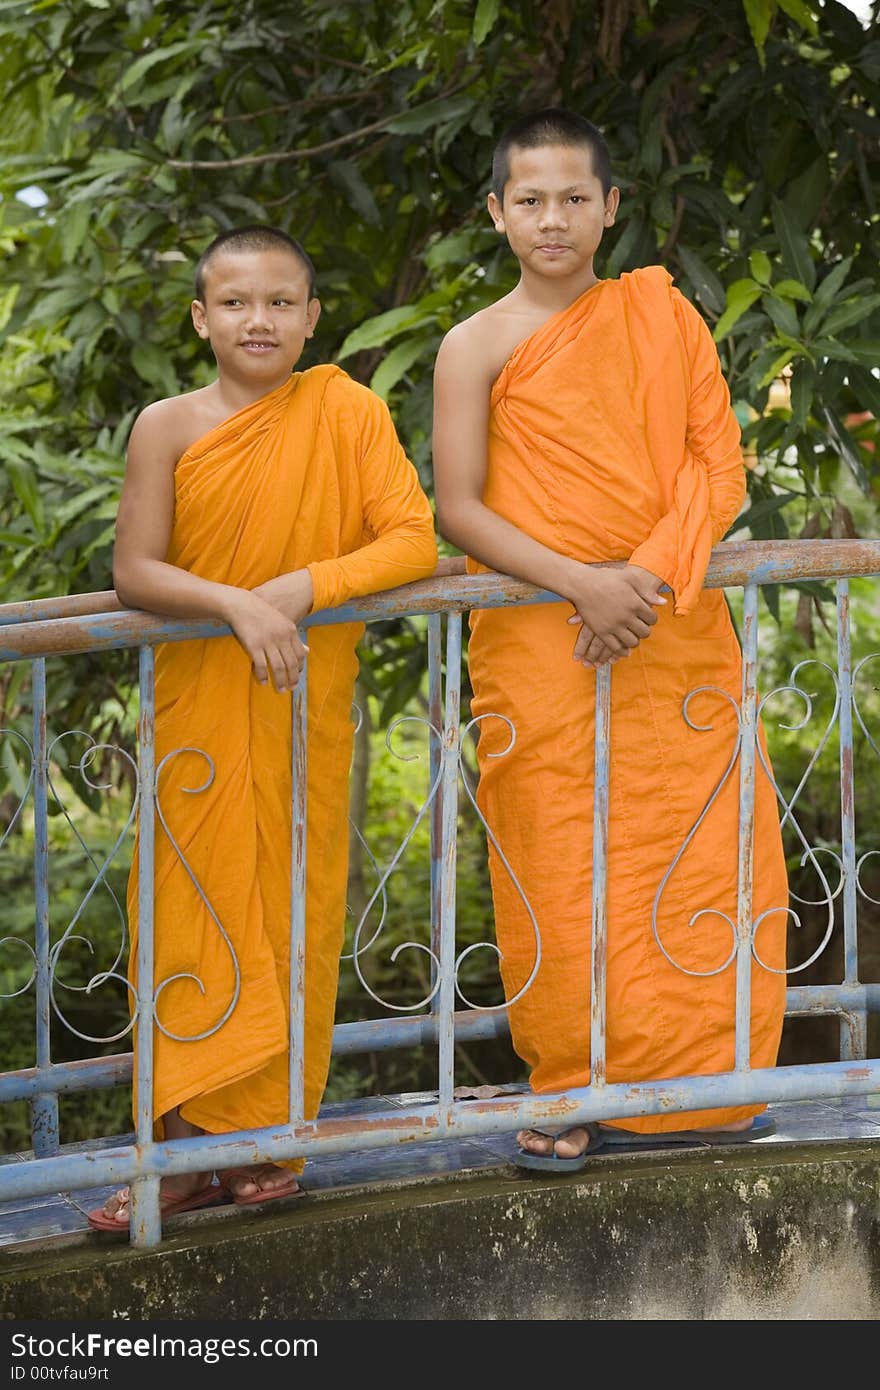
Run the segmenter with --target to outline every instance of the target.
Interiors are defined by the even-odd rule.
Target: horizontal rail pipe
[[[283,1126],[138,1146],[126,1145],[24,1161],[0,1167],[0,1190],[3,1200],[131,1182],[150,1173],[163,1177],[210,1168],[214,1170],[254,1163],[386,1148],[438,1139],[502,1134],[519,1127],[632,1118],[690,1110],[873,1093],[880,1089],[880,1059],[872,1061],[828,1063],[683,1078],[678,1082],[610,1083],[597,1095],[585,1088],[559,1093],[503,1099],[459,1101],[440,1115],[436,1106],[408,1107],[395,1112],[373,1111],[346,1118],[320,1119],[295,1126]]]

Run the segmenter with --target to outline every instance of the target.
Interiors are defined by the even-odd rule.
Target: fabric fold
[[[287,1121],[291,820],[291,697],[255,681],[249,658],[233,637],[162,645],[157,649],[155,735],[159,813],[155,853],[155,985],[158,1023],[154,1039],[154,1115],[176,1108],[193,1123],[215,1134]],[[312,368],[236,414],[191,446],[176,467],[174,524],[167,561],[216,582],[250,588],[284,573],[315,564],[318,603],[378,590],[432,573],[437,553],[430,507],[381,401],[334,366]],[[308,693],[305,1088],[307,1118],[315,1115],[326,1082],[345,914],[348,784],[352,739],[351,705],[362,624],[339,624],[309,630]],[[138,852],[129,879],[128,907],[132,939],[130,978],[136,979]],[[320,587],[335,565],[344,577]]]

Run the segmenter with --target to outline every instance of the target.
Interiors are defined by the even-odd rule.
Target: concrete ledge
[[[136,1252],[120,1241],[95,1235],[82,1244],[48,1254],[26,1250],[0,1258],[0,1319],[62,1319],[497,1319],[877,1319],[880,1315],[880,1145],[875,1141],[830,1142],[809,1145],[607,1158],[600,1153],[579,1176],[528,1179],[507,1165],[476,1175],[318,1195],[284,1208],[250,1212],[235,1208],[193,1214],[153,1252]]]

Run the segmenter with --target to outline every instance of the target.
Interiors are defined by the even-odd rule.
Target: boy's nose
[[[250,331],[257,329],[269,329],[272,325],[272,316],[270,308],[268,305],[255,304],[250,306],[249,312],[247,318],[247,326]]]
[[[542,210],[539,224],[542,229],[560,228],[566,225],[565,209],[561,206],[555,206],[551,204],[546,204]]]

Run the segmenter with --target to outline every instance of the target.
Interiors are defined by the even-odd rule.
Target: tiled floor
[[[509,1169],[516,1143],[513,1134],[369,1150],[310,1162],[303,1183],[316,1195],[408,1184],[491,1169]],[[0,1250],[19,1254],[103,1239],[90,1233],[85,1212],[101,1203],[113,1189],[108,1187],[0,1203]],[[876,1140],[880,1147],[880,1094],[814,1101],[790,1102],[771,1106],[768,1112],[776,1122],[776,1133],[753,1142],[755,1146],[837,1143],[843,1140]],[[359,1108],[395,1108],[437,1100],[435,1095],[409,1095],[327,1105],[322,1111],[323,1116]],[[169,1229],[233,1215],[242,1210],[231,1207],[182,1214],[166,1223]],[[632,1159],[632,1149],[602,1149],[602,1160]],[[0,1157],[0,1165],[30,1158],[29,1153]],[[130,1142],[131,1135],[106,1141],[108,1147]],[[72,1145],[65,1152],[95,1145]],[[682,1148],[664,1150],[670,1154],[683,1152]]]

